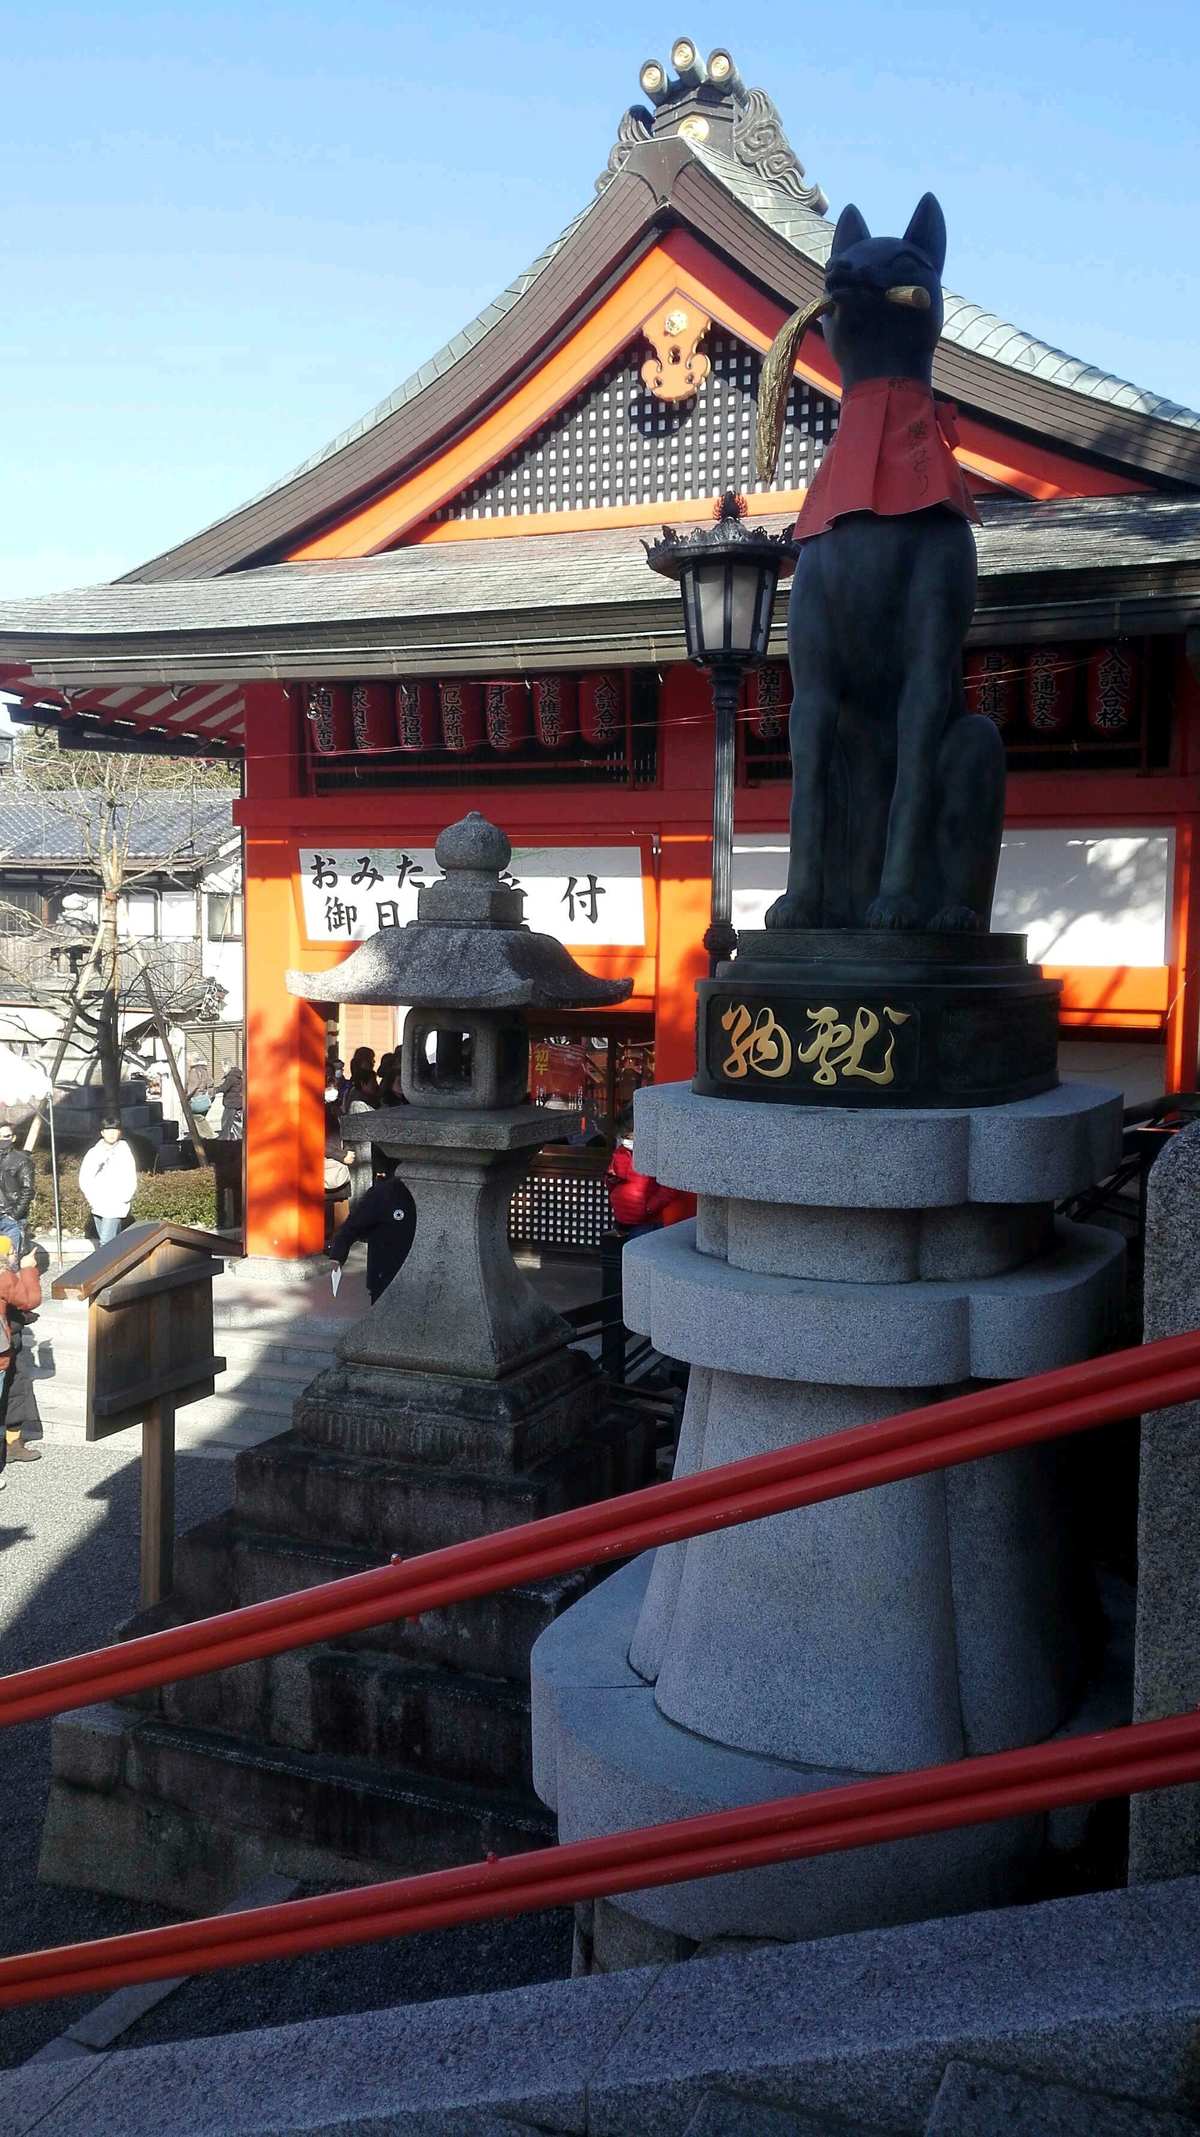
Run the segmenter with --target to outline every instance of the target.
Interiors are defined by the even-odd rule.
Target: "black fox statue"
[[[976,602],[975,508],[953,455],[953,410],[932,395],[932,357],[941,331],[945,222],[937,201],[926,193],[901,238],[872,237],[858,209],[848,205],[837,222],[821,299],[787,323],[764,365],[759,407],[759,475],[773,475],[783,408],[800,338],[817,315],[843,380],[839,429],[808,494],[795,530],[800,549],[789,605],[789,648],[793,693],[789,732],[793,777],[788,888],[767,913],[768,928],[988,929],[999,855],[1005,782],[1003,743],[993,721],[965,709],[961,652]]]

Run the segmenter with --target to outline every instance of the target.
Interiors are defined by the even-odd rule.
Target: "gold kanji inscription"
[[[792,1066],[793,1052],[791,1039],[768,1007],[763,1007],[753,1019],[745,1004],[733,1004],[721,1017],[722,1028],[730,1035],[731,1051],[722,1065],[722,1073],[731,1080],[744,1079],[750,1070],[761,1077],[776,1078],[786,1075]]]
[[[896,1028],[908,1022],[911,1014],[885,1005],[881,1015],[863,1005],[857,1006],[849,1023],[833,1005],[807,1009],[808,1029],[802,1043],[795,1043],[768,1006],[762,1006],[754,1016],[744,1003],[731,1003],[720,1019],[722,1028],[729,1036],[730,1050],[720,1069],[727,1080],[743,1080],[752,1075],[774,1080],[788,1075],[794,1065],[813,1065],[812,1083],[827,1089],[852,1078],[886,1088],[895,1080]],[[883,1034],[886,1043],[876,1045]]]
[[[883,1087],[894,1081],[895,1030],[889,1031],[881,1059],[875,1067],[868,1066],[864,1057],[883,1027],[879,1015],[861,1004],[855,1011],[852,1026],[841,1020],[837,1010],[828,1005],[807,1012],[812,1028],[808,1044],[795,1048],[798,1063],[817,1063],[812,1080],[823,1087],[835,1086],[840,1080],[860,1079]],[[884,1006],[883,1019],[895,1027],[908,1021],[910,1013]]]

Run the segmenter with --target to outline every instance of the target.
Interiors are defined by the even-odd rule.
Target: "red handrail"
[[[587,1565],[628,1557],[639,1551],[1182,1402],[1200,1395],[1200,1333],[1193,1332],[903,1413],[769,1454],[731,1463],[270,1600],[0,1678],[0,1726],[45,1716],[344,1635]]]
[[[1200,1779],[1200,1714],[1190,1714],[1027,1749],[1013,1750],[457,1868],[0,1960],[0,2007],[299,1955],[669,1884],[1046,1811],[1052,1808]]]

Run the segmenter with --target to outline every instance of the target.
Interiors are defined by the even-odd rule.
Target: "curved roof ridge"
[[[449,370],[516,306],[594,207],[594,200],[578,212],[555,239],[463,328],[396,387],[390,394],[308,457],[199,529],[191,539],[207,533],[304,476],[378,426]]]

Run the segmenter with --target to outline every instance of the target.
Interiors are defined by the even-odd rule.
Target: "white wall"
[[[1173,835],[1162,829],[1041,828],[1009,830],[1004,838],[992,927],[1028,934],[1030,960],[1056,965],[1148,967],[1169,963]]]
[[[1171,960],[1170,933],[1173,835],[1164,829],[1042,828],[1008,830],[1004,838],[992,923],[994,930],[1027,933],[1031,961],[1074,966],[1159,966]],[[735,841],[733,875],[733,923],[738,929],[761,928],[766,908],[786,885],[788,849],[784,833],[739,835]]]
[[[206,893],[210,892],[237,893],[242,891],[242,875],[240,849],[209,869],[201,879],[200,917],[202,950],[202,970],[205,976],[215,978],[227,991],[220,1022],[238,1023],[244,1015],[244,941],[209,942],[208,937]]]

